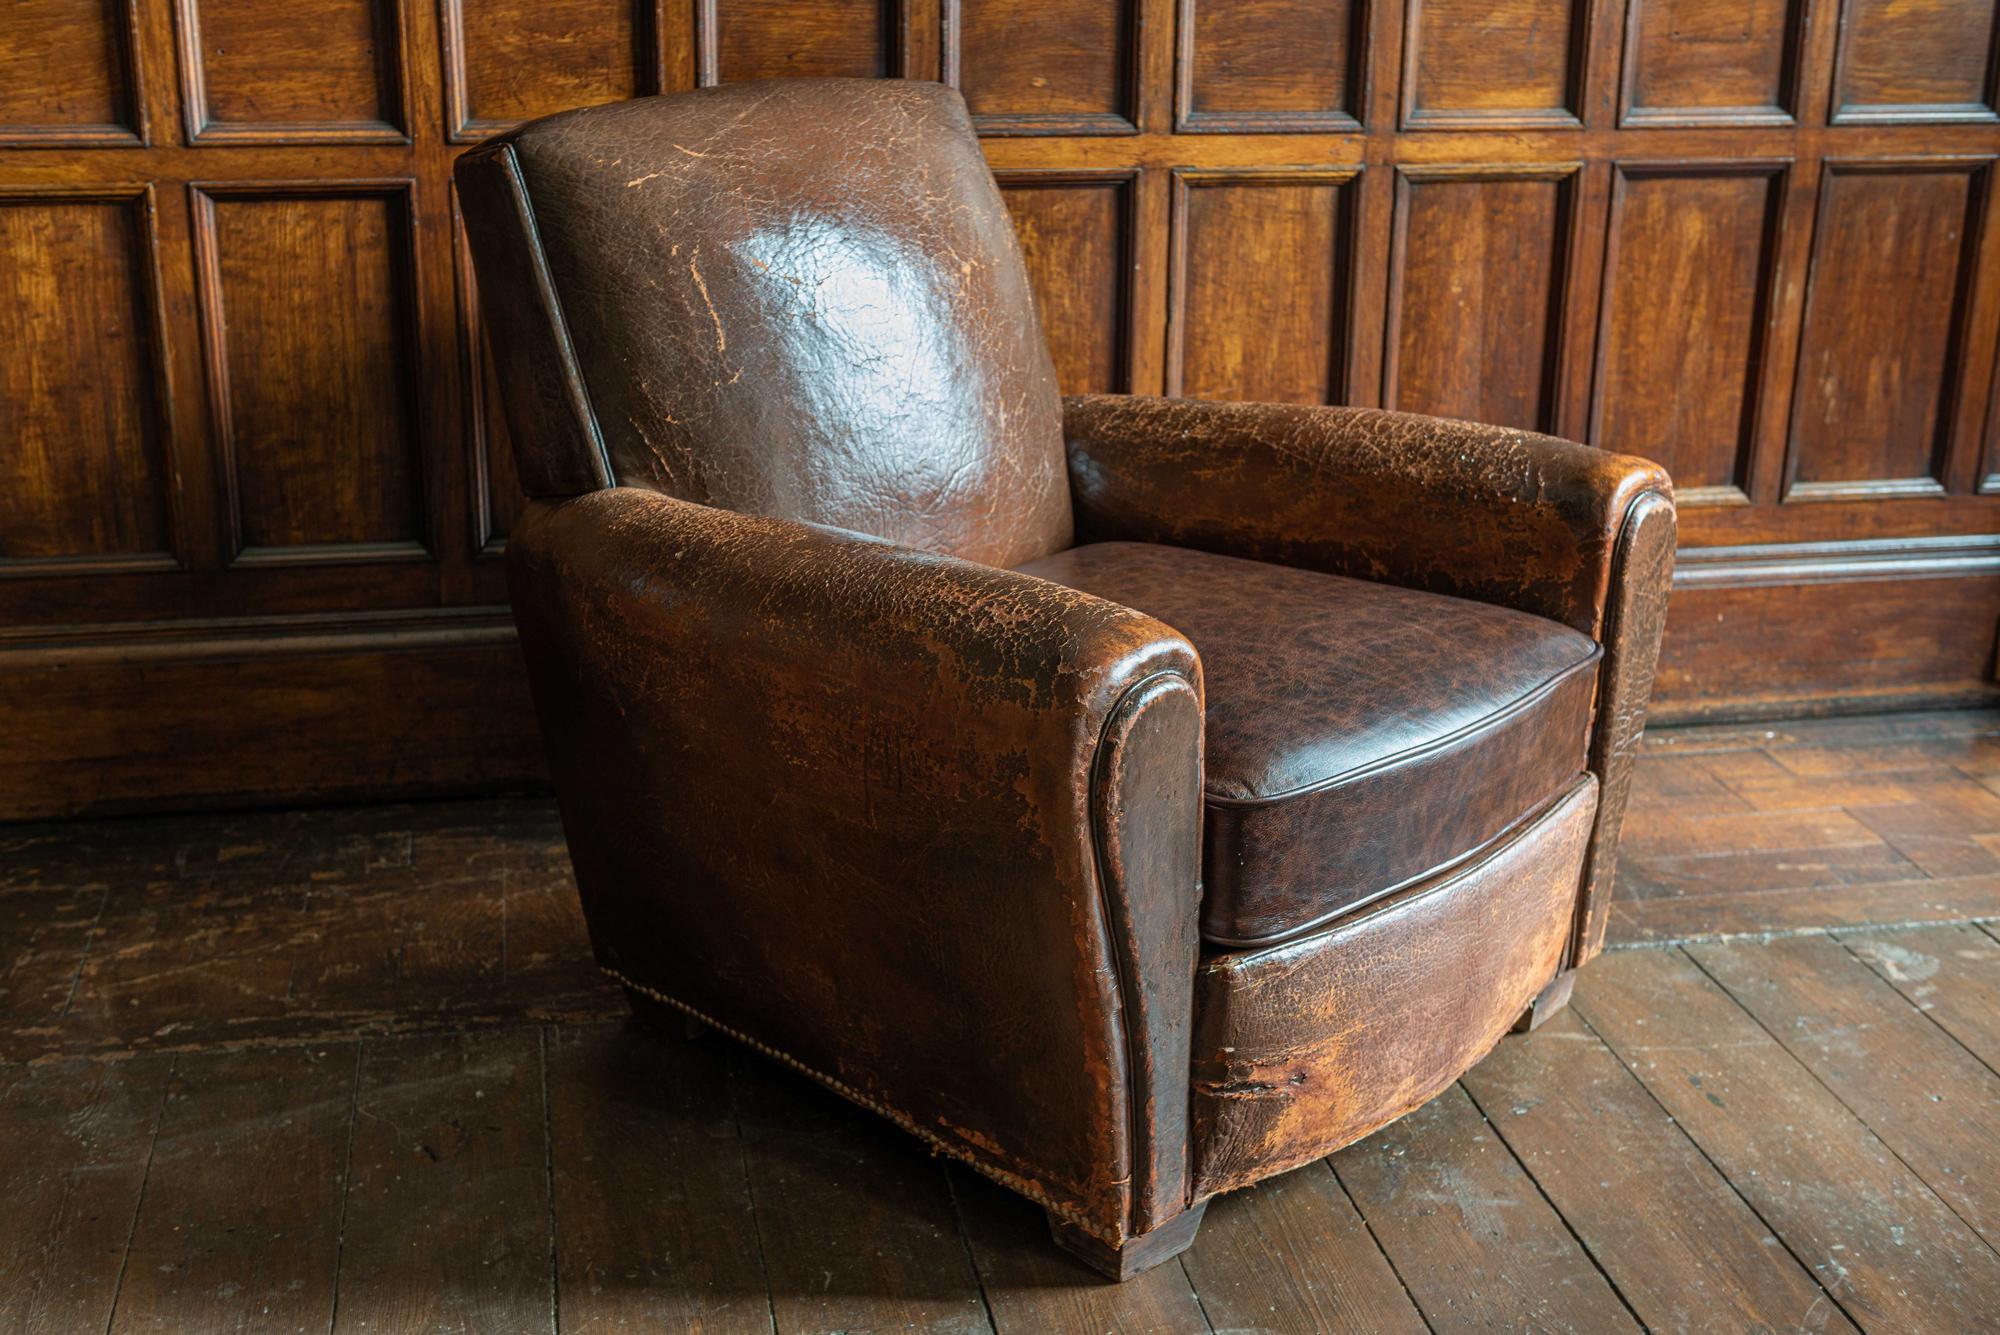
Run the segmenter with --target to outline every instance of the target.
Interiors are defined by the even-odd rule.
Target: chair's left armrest
[[[1079,541],[1164,542],[1506,605],[1561,622],[1598,639],[1605,646],[1590,764],[1601,783],[1600,810],[1586,869],[1571,962],[1579,963],[1599,950],[1607,919],[1617,843],[1664,622],[1677,526],[1671,480],[1656,463],[1534,433],[1380,410],[1084,395],[1065,399],[1065,427]]]

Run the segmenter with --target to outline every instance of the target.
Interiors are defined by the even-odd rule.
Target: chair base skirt
[[[1114,1246],[1051,1214],[1049,1218],[1050,1230],[1055,1243],[1107,1278],[1122,1282],[1174,1258],[1191,1246],[1197,1234],[1207,1203],[1203,1200],[1143,1235],[1128,1238],[1121,1244]]]
[[[1552,1014],[1563,998],[1561,981],[1598,794],[1595,779],[1587,775],[1480,861],[1371,906],[1310,937],[1254,951],[1210,956],[1198,974],[1193,1092],[1195,1200],[1247,1185],[1329,1154],[1426,1103],[1487,1054],[1528,1013]]]

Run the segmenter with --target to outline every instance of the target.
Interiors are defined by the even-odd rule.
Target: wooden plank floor
[[[1643,757],[1612,951],[1585,972],[1572,1007],[1535,1035],[1512,1039],[1432,1105],[1329,1159],[1216,1204],[1187,1256],[1122,1287],[1101,1282],[1049,1246],[1040,1211],[814,1086],[717,1038],[692,1041],[639,1028],[591,967],[551,805],[526,799],[0,828],[0,1330],[1417,1331],[2000,1331],[2000,717],[1942,714],[1659,734]]]

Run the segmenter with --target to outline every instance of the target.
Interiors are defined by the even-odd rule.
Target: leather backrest
[[[856,530],[928,550],[1006,566],[1068,546],[1071,524],[1060,402],[1016,237],[958,94],[939,85],[899,81],[794,80],[734,85],[565,113],[534,122],[477,149],[457,165],[460,196],[504,403],[526,491],[548,499],[615,485],[648,488],[702,504]]]

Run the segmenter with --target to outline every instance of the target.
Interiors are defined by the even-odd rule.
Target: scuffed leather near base
[[[799,1064],[1114,1243],[1185,1201],[1185,1079],[1196,955],[1200,666],[1191,645],[1157,620],[1044,581],[843,532],[702,507],[639,489],[615,488],[557,504],[529,503],[510,535],[507,560],[513,601],[588,926],[601,964]]]
[[[1198,976],[1193,1103],[1196,1132],[1195,1199],[1240,1187],[1320,1158],[1426,1103],[1492,1049],[1559,970],[1567,949],[1584,853],[1596,807],[1597,781],[1589,775],[1501,848],[1459,873],[1389,899],[1318,935],[1261,951],[1209,957]]]

